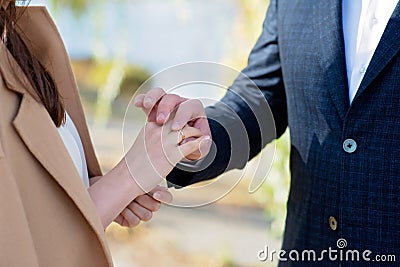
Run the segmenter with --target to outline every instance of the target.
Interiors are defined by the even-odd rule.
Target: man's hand
[[[164,187],[158,186],[147,194],[139,196],[124,209],[121,213],[114,221],[120,225],[126,227],[134,227],[138,225],[142,221],[149,221],[152,217],[154,212],[159,211],[162,202],[166,203],[170,203],[172,200],[172,194]]]
[[[148,115],[148,121],[157,123],[162,125],[169,120],[171,113],[176,112],[173,119],[172,130],[179,131],[187,124],[200,130],[205,135],[211,136],[210,128],[205,114],[205,110],[200,100],[184,98],[174,94],[166,94],[164,90],[160,88],[151,89],[147,94],[141,94],[136,97],[134,101],[134,106],[141,108]],[[205,156],[209,151],[212,142],[207,142],[201,149],[185,157],[190,160],[197,160]]]

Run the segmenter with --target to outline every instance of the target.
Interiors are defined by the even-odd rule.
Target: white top
[[[399,0],[343,0],[343,28],[345,45],[347,73],[348,79],[350,104],[355,96],[371,60],[385,29],[390,18]]]
[[[89,180],[87,167],[85,155],[82,143],[80,137],[76,128],[68,113],[66,113],[66,120],[65,124],[58,128],[58,131],[65,145],[65,146],[69,153],[74,164],[84,183],[87,188],[89,187]]]

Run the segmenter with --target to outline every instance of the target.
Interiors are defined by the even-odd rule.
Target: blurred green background
[[[123,115],[132,96],[142,83],[152,75],[173,65],[191,61],[211,61],[221,63],[239,70],[246,65],[247,57],[261,30],[268,4],[267,0],[93,0],[52,0],[47,1],[33,0],[30,5],[46,5],[56,22],[70,54],[97,153],[104,171],[113,167],[123,155],[121,140]],[[154,217],[152,221],[133,229],[126,229],[113,224],[108,228],[107,233],[116,267],[133,266],[276,266],[278,262],[262,263],[257,260],[257,252],[268,245],[270,249],[279,249],[283,232],[289,183],[288,157],[289,142],[287,133],[275,143],[277,148],[272,169],[266,181],[256,193],[250,195],[247,190],[250,177],[245,177],[231,193],[216,203],[201,208],[181,209],[165,206]],[[207,196],[195,196],[200,199]]]

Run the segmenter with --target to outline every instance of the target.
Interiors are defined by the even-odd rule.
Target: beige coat
[[[11,267],[49,266],[54,267],[70,266],[99,267],[112,265],[111,259],[102,226],[89,195],[54,125],[45,108],[31,96],[33,89],[22,71],[13,59],[4,44],[0,41],[0,126],[0,266]],[[99,176],[101,171],[94,152],[86,124],[76,84],[65,48],[55,25],[44,7],[28,7],[18,23],[21,29],[21,35],[31,50],[51,73],[62,95],[66,108],[77,128],[83,143],[90,177]]]

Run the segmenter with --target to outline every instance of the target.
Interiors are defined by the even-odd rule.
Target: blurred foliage
[[[118,97],[125,95],[131,97],[138,88],[150,75],[146,71],[139,67],[135,66],[131,66],[124,60],[126,56],[126,40],[122,37],[126,34],[122,28],[117,29],[121,38],[115,41],[116,45],[114,46],[112,60],[110,60],[104,55],[105,45],[102,39],[105,28],[104,13],[108,11],[103,6],[108,2],[105,0],[96,0],[92,1],[84,0],[51,0],[51,4],[55,14],[65,8],[73,11],[77,17],[87,12],[90,7],[93,11],[89,18],[93,26],[93,30],[95,37],[95,42],[93,46],[93,59],[79,62],[75,62],[75,71],[77,78],[83,97],[85,97],[85,89],[90,89],[86,94],[87,98],[82,100],[87,104],[93,108],[95,123],[105,126],[114,111],[112,106]],[[123,115],[123,111],[119,111],[116,115]],[[121,2],[127,0],[112,0],[115,2]],[[95,103],[91,102],[95,99]]]
[[[76,15],[80,15],[88,8],[90,8],[94,6],[102,6],[108,0],[91,0],[93,1],[85,0],[50,0],[51,5],[55,10],[59,10],[61,8],[68,8],[72,10]],[[127,0],[113,0],[111,1],[118,2],[129,1]]]
[[[79,83],[79,86],[87,90],[96,92],[99,87],[103,86],[106,82],[109,74],[114,65],[112,61],[97,61],[93,59],[88,59],[84,60],[74,60],[72,63],[75,75]],[[126,65],[125,70],[124,69],[125,74],[120,86],[120,95],[125,96],[130,96],[138,89],[140,85],[150,77],[150,73],[146,70],[139,66],[133,65]]]
[[[245,67],[247,62],[246,60],[250,52],[250,50],[253,46],[261,33],[263,20],[264,20],[266,11],[269,4],[269,0],[235,0],[240,7],[238,15],[233,22],[233,32],[226,37],[226,51],[227,51],[223,60],[225,62],[230,66],[239,70]]]
[[[282,238],[284,229],[286,216],[286,206],[290,184],[289,156],[290,150],[290,144],[289,131],[285,131],[287,132],[279,139],[275,142],[276,148],[275,155],[272,167],[268,177],[266,181],[258,191],[254,195],[258,202],[262,204],[267,218],[271,220],[271,226],[270,230],[273,235],[278,238]]]
[[[51,3],[54,8],[55,9],[59,9],[62,7],[67,7],[71,9],[76,13],[74,14],[80,14],[86,9],[88,5],[91,1],[85,0],[51,0]],[[104,1],[102,0],[94,0],[97,1]]]
[[[87,59],[83,60],[73,60],[72,65],[85,106],[93,112],[100,109],[102,114],[100,114],[100,118],[108,118],[110,112],[113,113],[115,111],[115,115],[122,116],[124,111],[123,109],[111,111],[112,103],[120,103],[113,106],[118,107],[125,107],[130,100],[130,98],[136,91],[151,75],[148,71],[139,66],[126,64],[120,64],[116,65],[116,61],[99,60],[91,59]],[[114,89],[113,77],[117,76],[118,82],[114,82],[118,85]],[[110,79],[113,90],[107,90]],[[105,101],[99,101],[99,99],[106,99],[107,105],[100,104]]]

